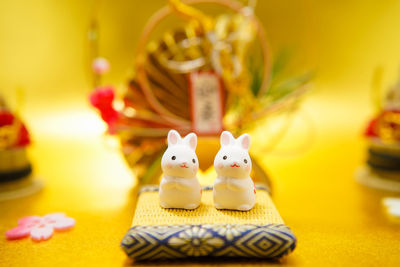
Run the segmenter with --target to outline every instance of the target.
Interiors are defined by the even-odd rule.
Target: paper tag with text
[[[190,100],[191,108],[192,130],[199,135],[218,135],[223,129],[222,118],[223,120],[223,89],[221,80],[219,76],[213,72],[207,71],[202,71],[200,72],[195,72],[190,74],[189,79]]]

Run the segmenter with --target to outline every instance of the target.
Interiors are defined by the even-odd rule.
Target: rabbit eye
[[[244,159],[244,163],[248,164],[246,163],[248,162],[247,159]]]
[[[227,158],[226,154],[224,157],[223,155],[223,160],[226,160]]]
[[[196,161],[195,158],[194,160],[193,158],[192,161],[195,165]]]
[[[176,159],[176,156],[172,156],[171,159],[174,160]]]

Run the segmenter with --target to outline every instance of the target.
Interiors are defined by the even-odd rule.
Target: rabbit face
[[[239,178],[245,178],[249,177],[252,167],[252,163],[249,155],[248,150],[250,146],[250,137],[248,134],[244,134],[236,139],[232,135],[229,131],[224,131],[221,135],[221,148],[217,154],[214,161],[214,167],[218,175],[219,176]]]
[[[196,155],[195,151],[197,144],[197,136],[193,133],[188,134],[185,138],[182,139],[178,132],[174,130],[171,130],[168,135],[168,147],[163,156],[161,162],[162,169],[164,173],[164,175],[176,177],[191,178],[195,177],[199,166],[198,159]]]

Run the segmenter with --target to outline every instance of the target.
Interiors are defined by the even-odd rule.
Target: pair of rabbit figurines
[[[220,138],[221,147],[214,160],[214,166],[218,175],[215,181],[213,190],[214,204],[217,209],[241,210],[246,211],[252,209],[256,202],[256,194],[255,187],[250,175],[252,165],[248,150],[250,146],[250,136],[246,133],[235,139],[229,131],[223,131]],[[197,173],[199,165],[195,151],[197,144],[197,136],[193,133],[188,134],[186,137],[182,138],[177,131],[171,130],[168,134],[168,147],[163,156],[161,162],[163,172],[163,176],[161,180],[159,192],[160,204],[162,208],[171,208],[194,209],[200,206],[202,190],[199,182],[197,178]]]

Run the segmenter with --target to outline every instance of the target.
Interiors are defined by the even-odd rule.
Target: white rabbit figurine
[[[215,207],[219,209],[241,210],[244,211],[252,209],[256,202],[256,193],[254,184],[250,176],[252,165],[248,150],[250,146],[250,136],[246,134],[241,135],[239,138],[235,139],[230,132],[224,131],[221,135],[220,141],[221,143],[221,147],[214,160],[214,167],[218,175],[214,184],[213,194]]]
[[[163,156],[161,162],[163,172],[163,176],[161,180],[159,192],[160,205],[164,208],[172,208],[195,209],[200,205],[201,197],[201,187],[196,175],[199,167],[198,160],[195,151],[197,144],[197,136],[193,133],[188,134],[185,138],[182,139],[178,132],[172,129],[168,134],[168,147]]]

